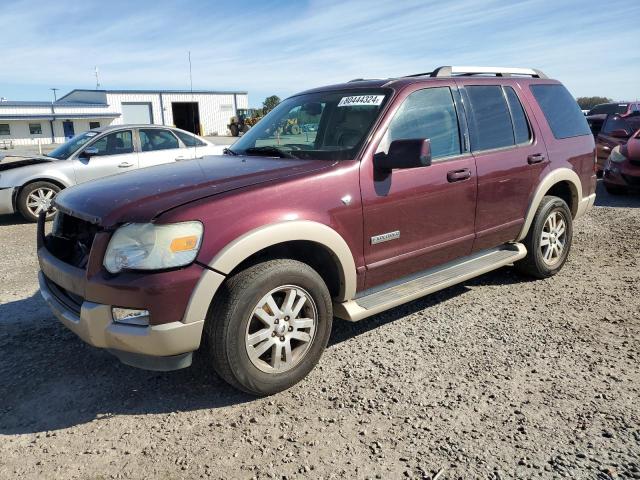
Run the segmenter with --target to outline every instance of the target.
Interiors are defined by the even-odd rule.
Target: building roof
[[[248,91],[235,91],[213,90],[161,90],[129,89],[74,89],[58,99],[58,102],[75,93],[80,92],[88,92],[92,93],[97,92],[107,94],[111,93],[116,94],[179,94],[233,94],[246,95]]]

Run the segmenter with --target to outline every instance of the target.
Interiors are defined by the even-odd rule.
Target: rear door
[[[135,150],[133,140],[133,131],[130,129],[110,133],[98,138],[92,142],[86,144],[85,149],[92,148],[97,150],[97,154],[93,154],[90,158],[83,157],[82,152],[73,160],[74,169],[77,183],[81,183],[87,181],[115,174],[121,173],[138,168],[138,155]]]
[[[520,88],[517,83],[506,85],[480,83],[472,78],[455,80],[462,89],[469,129],[471,149],[476,161],[478,184],[477,210],[475,219],[476,237],[472,251],[477,251],[498,246],[516,238],[524,222],[529,200],[540,173],[548,163],[546,148],[542,139],[535,137],[530,119],[532,115],[525,110],[526,102],[520,100],[518,92]]]
[[[169,129],[157,128],[140,128],[138,131],[139,135],[140,147],[139,160],[141,168],[184,160],[191,158],[191,153],[185,148],[183,148],[177,137]]]

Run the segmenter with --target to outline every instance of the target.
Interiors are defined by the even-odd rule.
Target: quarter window
[[[0,124],[0,135],[10,135],[10,129],[9,124]]]
[[[538,84],[529,86],[544,115],[556,139],[561,139],[591,134],[587,121],[576,101],[566,88],[562,85],[558,84]]]
[[[206,144],[196,137],[180,131],[174,131],[174,132],[184,144],[188,147],[200,146],[204,146]]]
[[[501,86],[467,86],[466,90],[470,103],[469,108],[471,149],[475,151],[493,149],[515,145],[514,132],[508,107]]]
[[[101,156],[104,155],[113,155],[131,153],[133,152],[132,133],[130,130],[116,132],[106,135],[90,145],[90,148],[95,148],[98,150],[97,155]]]
[[[140,136],[141,148],[142,152],[179,148],[178,140],[172,133],[166,130],[158,129],[140,129],[139,132]]]
[[[405,100],[394,117],[378,151],[387,151],[391,141],[405,139],[431,139],[431,153],[433,159],[457,155],[461,153],[460,137],[457,117],[453,99],[450,88],[446,87],[435,87],[416,91],[409,95]]]
[[[504,89],[511,114],[513,122],[513,127],[515,138],[515,143],[518,144],[527,143],[531,138],[529,126],[525,114],[524,110],[519,100],[515,91],[512,87],[504,87]]]

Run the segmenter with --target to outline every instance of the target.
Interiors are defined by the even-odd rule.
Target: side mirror
[[[618,138],[629,138],[631,134],[625,129],[614,129],[610,134],[611,137]]]
[[[401,169],[425,167],[431,165],[431,145],[429,139],[408,139],[406,140],[395,140],[390,144],[388,153],[380,152],[374,156],[374,165],[376,169],[389,172],[393,169]]]
[[[97,148],[93,147],[89,147],[84,150],[83,151],[80,156],[80,157],[88,159],[99,154],[99,152]]]

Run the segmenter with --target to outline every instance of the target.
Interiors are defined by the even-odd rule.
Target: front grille
[[[81,307],[84,300],[81,296],[76,295],[53,282],[45,276],[46,282],[51,292],[55,298],[69,309],[75,313],[79,316],[81,311]]]
[[[630,186],[639,187],[640,187],[640,177],[636,176],[632,176],[623,174],[624,175],[622,175],[624,179]]]
[[[99,227],[91,223],[75,217],[59,212],[58,212],[53,224],[52,233],[46,237],[46,247],[55,257],[67,263],[79,268],[86,268],[92,244]]]

